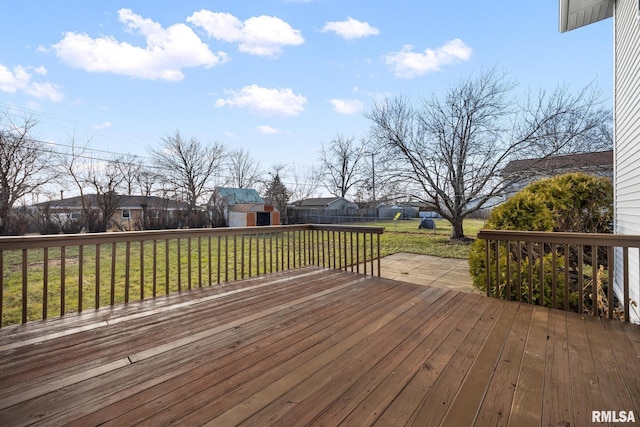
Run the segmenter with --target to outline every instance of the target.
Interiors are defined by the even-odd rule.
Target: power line
[[[128,161],[121,160],[122,158],[133,157],[143,160],[147,160],[153,162],[152,158],[143,156],[135,155],[128,153],[121,153],[112,151],[96,149],[88,147],[79,147],[69,144],[58,143],[33,139],[29,139],[45,146],[50,145],[78,149],[79,152],[58,151],[53,149],[39,148],[40,151],[58,156],[66,156],[93,161],[116,164],[117,163],[126,165],[165,171],[164,169],[151,163]],[[289,186],[308,185],[313,182],[304,180],[299,175],[295,174],[292,177],[299,182],[292,182],[282,181],[285,185]],[[84,154],[84,151],[88,151],[116,156],[118,158],[105,158]],[[233,176],[223,173],[215,175],[223,179],[233,179]],[[223,169],[221,171],[228,172]]]
[[[109,133],[143,140],[147,139],[142,136],[129,132],[110,128],[97,130],[94,126],[80,123],[71,119],[58,117],[48,113],[38,112],[6,103],[0,102],[0,105],[8,115],[10,115],[15,118],[23,118],[25,116],[47,119],[56,122],[60,122],[64,124],[62,127],[67,130],[71,130],[75,132],[76,127],[79,127],[94,131]],[[24,116],[20,117],[11,111],[15,111],[20,113]],[[48,123],[45,120],[44,123]]]
[[[52,141],[47,141],[35,138],[29,138],[30,140],[45,146],[50,146],[66,148],[77,149],[79,153],[61,151],[53,149],[40,148],[41,151],[58,156],[73,156],[83,159],[108,163],[112,163],[119,162],[126,165],[143,167],[165,171],[152,163],[154,159],[150,157],[136,154],[124,153],[108,150],[92,148],[88,146],[79,147],[75,145]],[[0,102],[0,107],[4,108],[4,113],[16,119],[25,119],[12,111],[16,111],[22,113],[23,115],[43,117],[62,122],[66,122],[71,124],[76,125],[77,123],[67,119],[62,119],[46,113],[35,113],[27,109]],[[315,181],[309,180],[297,174],[289,175],[297,182],[291,182],[281,181],[288,186],[303,186],[315,184]],[[98,153],[115,157],[116,158],[107,158],[88,155],[84,154],[86,152]],[[140,136],[112,130],[106,130],[106,132],[116,133],[127,136],[131,136],[142,139]],[[226,173],[216,175],[218,177],[229,180],[234,178]],[[141,160],[140,162],[128,161],[123,161],[127,158],[132,158]],[[85,125],[80,125],[89,128],[90,126]]]

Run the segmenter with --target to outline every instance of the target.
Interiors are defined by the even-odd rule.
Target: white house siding
[[[614,17],[614,99],[615,121],[615,147],[614,151],[615,165],[615,233],[640,235],[640,33],[639,0],[617,0],[615,4]],[[640,279],[638,250],[631,250],[629,263],[630,297],[640,304]],[[617,255],[615,285],[616,294],[622,299],[622,253],[618,250]],[[640,318],[639,306],[632,306],[631,319],[637,323]]]

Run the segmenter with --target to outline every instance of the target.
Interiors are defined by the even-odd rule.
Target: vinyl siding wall
[[[614,17],[614,98],[615,120],[615,146],[614,150],[615,166],[615,233],[640,235],[640,35],[639,0],[617,0],[615,4]],[[630,297],[640,304],[640,285],[639,258],[637,250],[630,250]],[[617,257],[617,267],[615,291],[618,296],[622,299],[622,262],[620,253]],[[631,305],[631,320],[637,322],[640,318],[639,307]]]

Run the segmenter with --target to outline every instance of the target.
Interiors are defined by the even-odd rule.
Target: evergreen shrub
[[[579,232],[608,233],[612,232],[613,206],[613,189],[609,179],[581,173],[570,173],[534,182],[492,210],[484,229],[560,232]],[[583,273],[584,295],[588,296],[593,284],[593,256],[590,245],[583,248],[583,267],[578,269],[578,249],[570,245],[566,253],[563,245],[512,243],[500,242],[499,260],[496,260],[495,242],[490,249],[491,284],[498,287],[501,298],[513,299],[540,304],[541,300],[540,271],[541,257],[544,271],[544,306],[552,306],[552,282],[555,268],[557,307],[575,311],[579,296],[577,285],[579,272]],[[474,286],[486,292],[486,241],[478,238],[471,247],[469,259],[470,271]],[[599,248],[596,270],[600,270],[600,287],[607,287],[607,263],[606,248]],[[568,256],[568,280],[565,284],[565,261]],[[564,307],[565,290],[568,290],[569,307]],[[591,310],[589,299],[585,303],[585,310]],[[496,264],[499,264],[499,277],[496,277]],[[495,287],[491,291],[495,296]]]

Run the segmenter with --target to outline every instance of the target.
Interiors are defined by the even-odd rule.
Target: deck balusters
[[[130,292],[130,254],[131,256],[130,247],[130,242],[126,242],[125,251],[125,298],[124,302],[126,303],[129,302]]]
[[[42,312],[42,320],[47,319],[48,313],[48,304],[49,282],[48,278],[49,272],[49,248],[45,247],[43,250],[43,286],[42,297],[43,301]],[[3,270],[2,253],[0,250],[0,319],[2,319],[2,309],[1,307],[3,299],[2,296],[2,290],[3,286],[2,282]],[[99,263],[96,268],[99,268]]]
[[[572,310],[582,314],[596,317],[621,318],[628,323],[631,313],[630,286],[640,286],[637,282],[630,283],[629,262],[629,248],[640,252],[640,236],[587,233],[560,233],[490,230],[481,230],[477,237],[486,240],[484,258],[486,268],[485,283],[487,296],[511,299],[514,295],[517,300],[548,307],[554,309]],[[621,269],[619,296],[614,291],[615,269]]]
[[[139,249],[140,255],[140,288],[140,300],[144,300],[144,286],[145,282],[144,267],[144,241],[142,241],[141,240]]]
[[[249,234],[248,257],[248,276],[252,278],[252,236],[253,235]]]
[[[202,245],[201,236],[197,237],[198,254],[198,258],[197,262],[198,266],[198,287],[202,287],[202,282],[203,284],[202,277]]]
[[[157,296],[157,240],[154,239],[153,242],[152,247],[153,255],[152,269],[153,267],[152,274],[152,294],[154,298]]]
[[[60,269],[60,316],[65,315],[65,302],[66,288],[65,284],[66,280],[66,249],[64,245],[60,249],[60,260],[61,264]]]
[[[52,313],[62,316],[68,313],[149,298],[195,288],[197,275],[197,287],[255,276],[308,266],[348,270],[361,272],[361,264],[365,274],[380,274],[380,228],[325,225],[298,225],[240,229],[204,229],[83,234],[66,236],[0,237],[0,326],[32,320],[50,318]],[[7,288],[17,290],[18,305],[10,307],[12,320],[7,320]],[[12,261],[7,266],[8,253]],[[373,234],[378,235],[375,243]],[[67,280],[71,285],[67,290]]]
[[[27,288],[28,284],[28,272],[27,268],[28,264],[27,259],[27,249],[23,249],[22,252],[22,323],[26,323],[27,321],[28,290]]]
[[[181,246],[181,240],[179,237],[177,240],[177,276],[178,292],[182,291],[182,267]]]
[[[374,275],[375,273],[374,268],[374,264],[376,256],[375,257],[374,250],[374,243],[373,234],[369,234],[370,240],[370,248],[371,260],[370,258],[371,266],[371,275]]]
[[[95,303],[94,308],[97,309],[100,307],[100,290],[101,282],[100,277],[101,273],[100,264],[101,255],[100,244],[96,244],[95,247],[95,290],[94,288],[95,296],[94,301]]]

